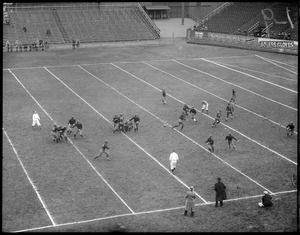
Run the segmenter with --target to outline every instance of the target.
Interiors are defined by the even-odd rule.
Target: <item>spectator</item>
[[[287,40],[291,40],[291,33],[288,33],[287,36]]]
[[[15,50],[18,51],[19,47],[19,41],[17,39],[15,42]]]
[[[262,198],[262,201],[258,203],[259,207],[263,207],[267,208],[272,206],[273,205],[272,198],[269,194],[268,191],[265,191],[263,192],[264,194]]]
[[[5,44],[7,51],[8,53],[10,49],[10,44],[9,40],[7,40],[6,45]]]
[[[78,48],[79,47],[80,43],[79,39],[76,39],[76,47]]]
[[[222,208],[223,204],[223,200],[226,200],[227,199],[226,190],[225,192],[226,186],[221,182],[221,178],[219,177],[217,178],[218,182],[215,184],[214,189],[216,193],[215,203],[215,207],[218,207],[218,203],[220,200],[220,205]]]
[[[72,40],[72,49],[76,49],[75,48],[76,41],[74,37]]]
[[[51,36],[51,32],[50,29],[46,29],[48,30],[46,32],[47,36]]]
[[[47,40],[47,38],[44,43],[45,49],[49,49],[49,44]]]
[[[195,201],[196,195],[194,191],[194,187],[192,186],[190,186],[190,190],[186,193],[186,205],[184,213],[185,217],[190,210],[191,214],[191,218],[192,217],[194,216],[195,206]]]
[[[27,32],[27,29],[24,25],[23,30],[25,32]]]
[[[244,35],[247,36],[248,36],[248,33],[246,29],[244,31]]]

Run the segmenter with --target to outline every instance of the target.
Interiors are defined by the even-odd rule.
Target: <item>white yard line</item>
[[[96,173],[106,184],[114,193],[123,203],[131,212],[131,213],[135,213],[134,212],[120,196],[110,185],[96,169],[93,165],[85,156],[77,147],[71,140],[72,139],[68,139],[73,146],[77,151],[88,163]],[[38,105],[50,119],[55,125],[56,123],[52,118],[46,111],[39,103],[31,94],[27,89],[11,71],[9,70],[15,78],[21,85],[26,91],[30,96]],[[45,69],[47,70],[46,67]],[[49,70],[48,71],[51,73]]]
[[[297,83],[297,80],[293,79],[291,79],[284,77],[273,74],[270,74],[255,70],[249,69],[242,67],[230,64],[228,64],[221,62],[218,61],[217,63],[224,65],[233,67],[244,70],[257,73],[271,77],[276,77],[281,78],[285,80]]]
[[[272,152],[290,162],[296,165],[297,165],[297,163],[291,160],[277,152],[263,145],[251,138],[242,133],[227,125],[222,122],[220,124],[230,129],[246,138],[251,141],[268,150]],[[127,71],[113,64],[111,65],[113,65],[119,69],[123,71],[140,81],[148,85],[157,90],[161,93],[161,89],[160,89],[145,81]],[[174,99],[183,104],[185,104],[186,103],[169,94],[168,95],[168,96]],[[204,115],[210,118],[210,119],[214,120],[214,118],[204,113],[202,114]],[[200,114],[201,112],[201,111],[196,109]],[[180,131],[179,133],[181,133]]]
[[[143,63],[157,70],[170,76],[187,84],[205,92],[206,93],[211,95],[228,103],[228,100],[218,96],[210,92],[195,85],[187,81],[169,73],[162,70],[154,66],[143,61]],[[236,104],[235,105],[235,106],[240,108],[257,116],[265,120],[266,120],[266,118],[265,116],[258,114],[254,112]],[[269,121],[285,129],[286,129],[286,126],[282,125],[281,124],[274,121],[270,119],[267,119]],[[296,134],[297,134],[297,132],[293,132]]]
[[[258,55],[255,55],[258,57],[274,65],[290,72],[295,74],[299,74],[296,72],[291,70],[286,68],[286,67],[278,65],[278,64],[273,62],[273,61],[270,60],[265,58]]]
[[[240,86],[235,84],[222,79],[206,72],[200,70],[175,60],[171,60],[177,63],[182,65],[191,69],[207,75],[216,79],[224,82],[231,85],[239,88],[253,94],[263,98],[270,101],[281,105],[293,110],[297,111],[297,109],[289,106],[285,104],[279,102],[269,98],[261,95],[257,93]],[[205,61],[207,60],[205,59],[201,59]],[[209,61],[208,61],[206,62],[211,62]]]
[[[282,86],[265,80],[257,77],[250,74],[239,71],[226,66],[216,62],[210,61],[212,60],[202,59],[208,62],[212,63],[216,65],[227,69],[244,75],[255,79],[272,85],[286,90],[297,94],[298,92],[296,91]]]
[[[219,157],[213,153],[211,153],[204,147],[195,141],[176,129],[173,129],[183,136],[195,144],[221,161],[228,166],[247,178],[259,186],[268,191],[271,192],[270,190],[259,184],[259,183],[248,176]],[[120,92],[116,89],[106,83],[99,78],[83,68],[82,69],[84,70],[89,74],[112,89],[125,98],[154,117],[160,121],[160,122],[165,123],[170,127],[172,127],[170,124],[165,121],[161,119],[157,116],[145,108],[138,104],[134,101]],[[140,79],[139,78],[125,70],[121,68],[116,65],[112,64],[112,65],[121,70],[138,79]],[[202,200],[203,200],[206,202],[203,198]],[[164,166],[163,167],[167,170]],[[186,187],[188,187],[187,184]]]
[[[40,196],[38,188],[35,185],[31,179],[20,158],[17,151],[14,146],[7,133],[4,129],[5,128],[2,128],[4,133],[10,144],[21,166],[24,172],[27,177],[27,178],[32,186],[43,207],[51,222],[53,226],[55,226],[57,225],[54,220],[50,213],[50,212],[47,207],[41,196]]]
[[[123,214],[98,218],[88,220],[73,222],[66,223],[57,225],[58,226],[50,226],[52,225],[47,226],[30,228],[31,229],[26,229],[14,231],[10,231],[13,233],[25,232],[50,228],[57,227],[61,227],[65,226],[81,224],[110,219],[123,217],[132,216],[133,214],[129,213],[127,214]],[[136,213],[135,216],[139,215],[155,213],[159,213],[169,211],[180,210],[185,208],[184,204],[183,206],[181,206],[170,208],[153,210],[149,211],[139,212]],[[228,202],[244,200],[255,198],[260,198],[263,196],[261,195],[256,195],[252,196],[238,198],[224,200],[224,202]],[[273,195],[281,194],[294,193],[298,191],[296,190],[290,190],[292,191],[288,191],[273,193]],[[208,206],[213,204],[216,202],[208,202],[210,203],[205,203],[195,204],[196,207],[201,206]]]

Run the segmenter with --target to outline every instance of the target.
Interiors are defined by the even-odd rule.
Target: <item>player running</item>
[[[192,116],[191,119],[195,122],[197,122],[197,119],[196,121],[195,116],[197,112],[195,108],[193,107],[191,107],[190,112]]]
[[[67,130],[67,135],[70,135],[71,134],[73,129],[75,126],[76,121],[73,116],[72,116],[68,123]]]
[[[166,93],[165,89],[162,89],[162,100],[163,104],[164,104],[168,103],[166,101]]]
[[[231,120],[233,120],[233,116],[234,110],[233,104],[230,102],[229,102],[226,108],[227,115],[226,116],[226,120],[225,120],[226,122],[230,114],[231,117]]]
[[[190,107],[186,104],[184,104],[183,111],[184,111],[186,116],[187,116],[189,111],[190,111]]]
[[[183,121],[183,120],[187,121],[185,113],[185,111],[183,111],[179,117],[178,124],[178,125],[173,126],[172,129],[176,127],[179,127],[181,124],[181,131],[182,131],[184,126]]]
[[[202,110],[201,110],[203,114],[204,110],[205,108],[207,115],[208,113],[208,102],[204,100],[202,100]]]
[[[294,126],[293,122],[291,122],[286,126],[287,132],[287,136],[292,136],[294,132],[295,124]]]
[[[138,125],[140,121],[140,119],[138,115],[133,116],[131,119],[128,120],[130,121],[134,120],[133,121],[135,125],[134,127],[134,131],[135,133],[138,129]]]
[[[215,127],[216,127],[216,125],[220,123],[221,115],[221,111],[220,109],[216,115],[214,123],[212,124],[212,128]]]
[[[115,132],[116,131],[119,129],[120,118],[117,114],[113,117],[113,126],[114,124],[113,129],[113,135]]]
[[[232,97],[230,101],[231,102],[235,103],[236,97],[236,92],[233,88],[232,90]]]
[[[99,156],[98,154],[94,159],[94,160],[98,158],[99,157],[104,153],[106,154],[106,159],[109,160],[109,151],[108,153],[107,149],[111,149],[110,148],[107,143],[108,143],[106,139],[104,142],[104,143],[101,148],[99,152]]]
[[[83,139],[82,129],[83,129],[82,123],[78,120],[77,120],[74,126],[77,127],[77,130],[75,134],[74,133],[74,137],[75,139],[78,132],[79,134]]]
[[[235,147],[232,141],[234,138],[238,143],[238,140],[229,133],[225,138],[225,140],[227,140],[228,142],[229,148],[233,147],[231,148],[235,149]]]
[[[204,143],[210,146],[209,148],[208,146],[208,150],[212,153],[214,153],[214,140],[212,139],[212,135],[209,136],[209,137]]]

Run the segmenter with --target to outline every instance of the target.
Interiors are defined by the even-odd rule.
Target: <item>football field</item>
[[[195,217],[201,218],[205,210],[213,217],[218,212],[214,206],[215,193],[213,187],[219,176],[227,187],[227,199],[222,210],[239,203],[252,202],[251,210],[260,211],[257,205],[266,189],[270,192],[276,205],[286,199],[295,201],[293,211],[287,210],[288,218],[297,218],[296,188],[291,181],[292,174],[297,174],[298,102],[298,70],[297,57],[277,54],[228,49],[217,50],[193,45],[187,45],[182,48],[122,48],[83,50],[60,52],[34,52],[27,54],[4,55],[3,84],[3,152],[2,156],[3,168],[2,230],[8,232],[34,231],[38,232],[59,231],[107,231],[118,222],[124,224],[129,231],[219,231],[211,227],[201,227],[188,223],[185,228],[177,224],[188,218],[183,217],[186,192],[192,184],[197,195]],[[51,130],[54,124],[66,125],[72,116],[83,123],[83,138],[69,136],[70,144],[52,142]],[[137,113],[141,120],[138,132],[117,132],[113,135],[112,117],[121,112],[127,121]],[[197,122],[192,121],[189,115],[183,129],[170,127],[176,125],[184,104],[195,106]],[[232,95],[232,89],[236,90],[236,102],[234,106],[234,118],[226,120],[226,106]],[[178,153],[179,159],[174,175],[170,170],[169,155],[173,150]],[[105,140],[109,145],[110,161],[103,156],[94,160]],[[31,128],[33,110],[39,114],[43,129]],[[225,138],[229,132],[239,141],[234,143],[237,149],[229,148]],[[205,142],[211,134],[215,142],[215,153],[210,153]],[[297,127],[293,136],[287,136],[285,127],[292,121]],[[211,128],[218,110],[222,110],[221,123],[215,128]],[[209,114],[201,113],[202,99],[209,103]],[[167,91],[166,104],[162,103],[162,88]],[[292,229],[296,229],[296,221],[287,221]],[[144,219],[149,222],[144,226]]]

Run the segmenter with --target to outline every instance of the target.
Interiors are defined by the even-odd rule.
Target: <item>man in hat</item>
[[[175,168],[176,168],[176,164],[179,158],[177,153],[173,150],[173,151],[170,155],[169,159],[170,163],[170,168],[172,173],[174,174]]]
[[[184,213],[185,217],[187,215],[188,211],[191,211],[191,215],[193,218],[194,214],[195,206],[195,201],[196,195],[194,191],[194,187],[192,186],[190,186],[190,190],[186,193],[186,205]]]
[[[227,199],[226,190],[225,192],[226,186],[221,182],[221,178],[219,177],[217,178],[218,182],[215,184],[214,189],[216,193],[216,197],[215,202],[216,200],[215,207],[218,207],[218,203],[220,200],[220,205],[222,208],[223,204],[223,200],[226,200]]]
[[[263,192],[264,194],[262,198],[262,202],[260,202],[258,203],[259,207],[270,207],[273,205],[272,201],[272,197],[270,196],[268,191],[265,191]]]

